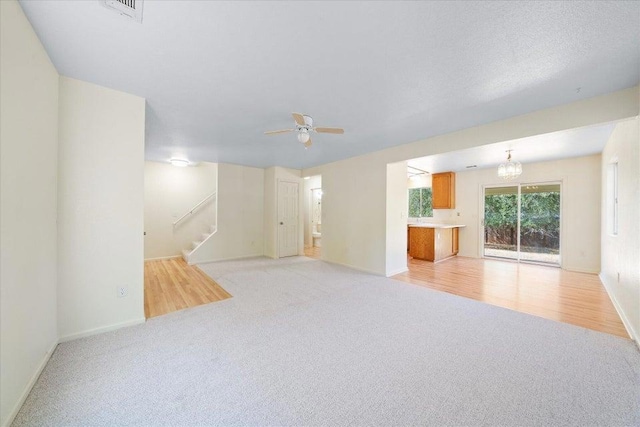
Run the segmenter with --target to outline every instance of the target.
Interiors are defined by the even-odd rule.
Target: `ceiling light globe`
[[[302,143],[306,143],[309,139],[310,137],[308,131],[305,129],[301,129],[303,130],[300,130],[297,136],[299,142]]]

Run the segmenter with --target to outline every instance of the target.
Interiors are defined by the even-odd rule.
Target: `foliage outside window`
[[[559,253],[560,226],[560,191],[541,191],[528,193],[523,190],[520,201],[521,205],[520,226],[521,250],[526,252]],[[510,194],[486,194],[485,199],[485,247],[510,250],[516,250],[518,217],[518,192]]]
[[[433,217],[432,200],[432,188],[415,188],[413,189],[409,189],[409,217],[415,218],[416,217]]]

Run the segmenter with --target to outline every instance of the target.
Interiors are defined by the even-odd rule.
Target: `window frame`
[[[433,218],[433,192],[432,187],[425,186],[423,187],[418,187],[408,188],[407,193],[408,191],[408,218]],[[411,190],[419,190],[420,198],[419,206],[418,210],[419,216],[411,216]],[[431,204],[431,216],[422,216],[423,208],[423,190],[430,190]]]

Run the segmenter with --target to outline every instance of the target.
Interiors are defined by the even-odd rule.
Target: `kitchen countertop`
[[[455,228],[459,228],[466,227],[466,225],[458,224],[446,224],[424,223],[415,223],[413,224],[408,224],[408,227],[430,228],[439,228],[444,229]]]

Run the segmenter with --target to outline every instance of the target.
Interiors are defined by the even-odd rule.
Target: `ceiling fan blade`
[[[296,123],[297,124],[303,126],[305,125],[305,121],[303,115],[299,113],[295,113],[295,111],[292,115]]]
[[[312,144],[312,141],[310,137],[308,141],[304,143],[305,149],[309,148]]]
[[[319,133],[326,133],[339,134],[343,134],[345,129],[339,128],[318,127],[313,129],[315,131]]]
[[[292,132],[295,130],[293,129],[282,129],[284,130],[267,131],[263,133],[267,135],[283,133]]]

